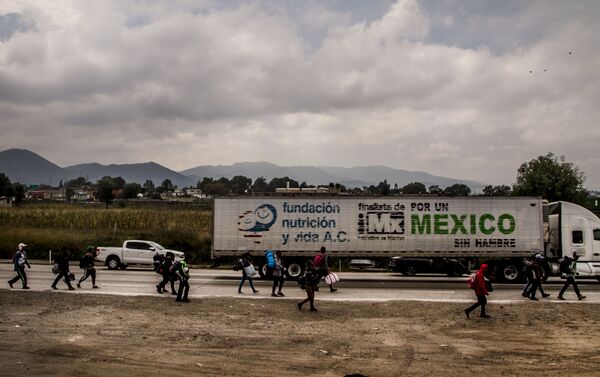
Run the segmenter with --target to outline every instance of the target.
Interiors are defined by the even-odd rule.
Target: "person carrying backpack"
[[[537,253],[533,259],[531,266],[532,272],[532,283],[528,293],[529,299],[535,301],[539,301],[535,296],[538,288],[543,298],[549,297],[550,294],[545,293],[542,286],[543,278],[543,270],[542,263],[544,258],[541,254]]]
[[[95,259],[94,250],[95,250],[92,246],[88,246],[87,250],[85,254],[80,261],[79,267],[83,269],[84,273],[77,283],[77,287],[81,289],[81,283],[91,276],[92,282],[92,288],[97,289],[100,287],[96,285],[96,280]]]
[[[328,261],[328,257],[326,253],[326,248],[321,246],[320,253],[315,256],[313,260],[312,264],[317,271],[318,275],[319,275],[319,279],[323,278],[330,273]],[[338,289],[333,287],[333,284],[329,284],[330,292],[334,292]],[[315,290],[319,291],[318,290],[318,284]]]
[[[281,252],[279,249],[275,254],[274,260],[275,264],[273,271],[273,283],[272,292],[271,296],[276,297],[281,297],[286,296],[282,293],[282,289],[284,282],[284,278],[285,268],[282,261],[281,256]],[[278,291],[276,295],[275,291],[278,286]]]
[[[482,264],[479,271],[475,275],[472,284],[472,289],[473,289],[478,301],[474,304],[468,308],[464,310],[465,314],[468,319],[470,318],[470,313],[474,310],[479,306],[481,306],[481,310],[480,315],[481,318],[490,318],[490,316],[486,314],[485,309],[487,302],[486,296],[489,294],[487,288],[485,279],[486,279],[485,275],[487,271],[488,265],[486,264]]]
[[[69,258],[68,251],[64,255],[60,255],[56,256],[54,261],[58,266],[59,271],[57,276],[51,286],[52,289],[57,290],[57,284],[62,277],[67,285],[69,290],[75,290],[72,286],[70,281]]]
[[[302,310],[302,305],[308,302],[310,303],[310,311],[318,311],[314,305],[314,301],[315,291],[320,279],[320,275],[318,271],[315,267],[312,261],[308,261],[306,268],[306,271],[304,275],[304,289],[307,295],[307,298],[297,304],[298,309]]]
[[[189,268],[187,264],[183,259],[174,263],[171,267],[172,272],[176,275],[179,281],[179,287],[176,300],[178,302],[189,302],[188,296],[189,288],[189,280],[190,276],[189,272]]]
[[[565,283],[561,289],[558,295],[558,299],[564,300],[563,294],[569,286],[569,285],[573,285],[573,288],[579,300],[587,298],[581,294],[577,284],[574,277],[576,274],[576,265],[579,255],[575,251],[572,258],[566,255],[560,265],[561,273],[565,275],[566,279]]]
[[[272,277],[273,275],[274,270],[276,266],[275,257],[273,251],[269,249],[265,251],[264,256],[265,254],[266,264],[266,269],[267,267],[266,276],[268,277]]]
[[[170,270],[174,262],[174,254],[171,252],[167,252],[160,268],[161,273],[162,277],[162,281],[156,286],[158,293],[162,293],[167,292],[166,287],[167,283],[170,283],[171,289],[171,295],[177,295],[177,291],[175,289],[174,282],[176,277]]]
[[[14,271],[18,274],[7,282],[12,289],[13,285],[16,281],[21,280],[22,285],[22,289],[30,289],[27,283],[27,276],[25,270],[26,265],[30,270],[31,267],[27,260],[27,255],[25,249],[27,245],[23,243],[18,243],[18,250],[15,254],[13,258]]]

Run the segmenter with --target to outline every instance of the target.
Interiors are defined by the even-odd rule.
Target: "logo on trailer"
[[[260,243],[263,236],[262,232],[268,232],[276,221],[277,215],[277,211],[275,207],[269,204],[262,204],[253,211],[247,211],[239,216],[238,229],[239,231],[243,232],[243,237],[253,239],[256,244]]]

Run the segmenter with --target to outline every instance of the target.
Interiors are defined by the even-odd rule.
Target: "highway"
[[[343,272],[338,274],[341,280],[336,286],[339,290],[331,294],[323,281],[316,300],[372,301],[404,300],[450,302],[471,302],[474,298],[473,292],[466,285],[466,277],[458,278],[431,275],[407,277],[391,272]],[[150,269],[138,268],[128,268],[124,270],[109,270],[105,267],[97,267],[97,283],[101,289],[91,289],[91,277],[82,283],[82,289],[77,289],[74,281],[75,291],[68,291],[65,282],[58,283],[59,291],[54,291],[49,287],[56,276],[51,272],[51,266],[46,264],[34,264],[27,271],[30,289],[34,291],[62,292],[72,294],[103,294],[137,296],[146,295],[168,298],[172,298],[171,294],[157,294],[155,286],[162,278]],[[272,282],[254,278],[255,287],[260,291],[254,295],[246,282],[241,296],[236,292],[241,276],[240,272],[218,269],[191,269],[190,298],[195,299],[210,297],[234,297],[280,299],[298,299],[306,296],[294,281],[286,281],[283,290],[285,298],[274,298],[270,297]],[[565,294],[566,301],[557,300],[557,294],[564,281],[559,278],[550,278],[543,287],[552,296],[538,302],[591,303],[600,303],[600,282],[593,280],[578,280],[580,289],[587,299],[583,301],[578,301],[571,287]],[[507,303],[530,302],[521,296],[522,285],[517,284],[495,284],[489,299],[492,303]],[[6,281],[15,275],[11,264],[4,261],[0,265],[0,289],[11,289]],[[74,265],[70,267],[78,279],[83,271]],[[20,291],[20,282],[16,282],[13,289]]]

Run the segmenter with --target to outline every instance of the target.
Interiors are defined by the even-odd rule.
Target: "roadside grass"
[[[47,259],[49,250],[56,252],[71,251],[74,258],[80,255],[88,245],[101,246],[120,246],[125,239],[147,239],[157,242],[165,247],[184,251],[192,263],[206,262],[210,261],[210,224],[212,212],[206,209],[200,210],[183,208],[167,209],[157,207],[139,208],[84,208],[62,204],[54,206],[29,206],[0,209],[0,258],[11,258],[18,242],[28,243],[29,258]]]

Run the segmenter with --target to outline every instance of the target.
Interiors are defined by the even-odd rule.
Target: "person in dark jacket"
[[[96,274],[95,263],[96,249],[89,245],[85,254],[82,258],[80,262],[80,266],[84,271],[84,273],[77,283],[77,287],[81,289],[81,283],[91,276],[92,282],[92,288],[97,289],[100,287],[96,285]]]
[[[156,286],[158,293],[162,293],[167,292],[166,287],[167,283],[170,283],[171,289],[171,295],[177,295],[177,290],[176,292],[174,282],[177,278],[176,275],[171,272],[170,269],[174,262],[174,254],[171,252],[167,252],[161,266],[161,274],[163,280]]]
[[[64,280],[67,285],[69,290],[74,290],[71,284],[70,280],[69,257],[68,253],[63,254],[65,255],[55,257],[55,263],[58,264],[59,273],[51,286],[52,289],[57,290],[57,284],[62,277]]]
[[[30,289],[27,283],[27,276],[25,270],[26,265],[30,270],[31,267],[27,259],[27,255],[25,249],[27,245],[23,243],[19,243],[18,250],[15,254],[13,258],[14,271],[17,272],[17,275],[8,281],[10,288],[13,288],[13,284],[19,280],[21,280],[22,285],[22,289]]]
[[[240,294],[242,294],[242,287],[245,280],[248,280],[250,286],[253,292],[254,293],[258,293],[259,291],[255,289],[251,276],[248,276],[245,269],[249,266],[252,265],[252,261],[251,256],[249,252],[246,252],[238,261],[238,262],[241,266],[242,274],[242,278],[239,285],[238,292]]]
[[[485,309],[487,302],[486,296],[489,294],[486,284],[486,279],[485,275],[488,267],[487,264],[481,264],[480,269],[475,276],[473,283],[473,289],[475,294],[477,298],[477,302],[468,308],[464,310],[466,317],[470,319],[470,313],[474,310],[479,306],[481,307],[480,317],[485,318],[490,318],[490,316],[486,314]]]
[[[297,304],[299,310],[302,310],[302,305],[308,302],[310,303],[310,311],[319,311],[315,308],[314,303],[315,289],[318,285],[320,279],[320,275],[318,271],[315,267],[312,261],[308,261],[306,268],[306,271],[304,277],[305,282],[304,285],[304,289],[307,295],[307,298]]]
[[[563,263],[568,264],[566,270],[562,273],[565,275],[566,281],[558,295],[558,299],[564,300],[564,294],[569,285],[573,285],[573,288],[579,300],[587,298],[581,294],[577,284],[575,281],[576,269],[576,263],[579,258],[577,252],[573,252],[573,258],[568,257],[570,256],[565,256],[565,260]]]
[[[532,274],[532,283],[528,293],[530,300],[539,301],[536,297],[536,292],[538,288],[543,298],[549,297],[550,294],[545,293],[542,286],[543,278],[543,269],[542,264],[544,257],[539,253],[534,256],[531,266]]]
[[[176,302],[189,302],[188,296],[189,288],[189,280],[190,276],[189,272],[189,268],[184,260],[182,260],[174,263],[171,268],[172,272],[175,273],[179,281],[179,287]]]
[[[274,257],[275,261],[275,266],[272,273],[273,279],[272,293],[271,296],[276,297],[283,297],[282,288],[285,280],[284,276],[285,272],[285,268],[281,256],[281,251],[277,250]],[[277,287],[278,289],[277,294],[276,291]]]

